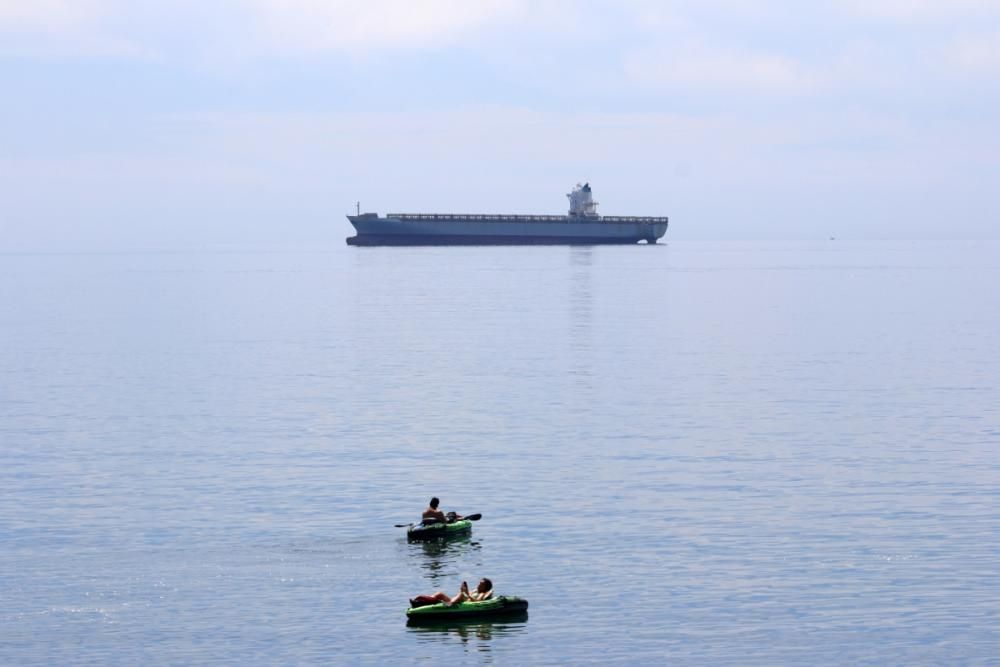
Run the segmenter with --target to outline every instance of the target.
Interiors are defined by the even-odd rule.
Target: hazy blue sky
[[[589,179],[605,214],[670,214],[669,238],[997,238],[1000,172],[1000,1],[926,0],[607,2],[492,0],[163,0],[0,0],[0,250],[170,248],[226,244],[340,243],[352,231],[344,216],[359,198],[367,211],[563,212],[571,185]]]

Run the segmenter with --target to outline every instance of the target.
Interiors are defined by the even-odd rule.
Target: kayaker
[[[431,523],[435,522],[448,523],[460,520],[462,516],[452,513],[446,514],[438,508],[440,500],[436,497],[432,497],[428,508],[424,510],[422,515],[423,523]]]
[[[493,587],[491,580],[484,577],[479,582],[475,591],[470,593],[467,582],[463,581],[461,585],[459,593],[453,597],[449,596],[442,591],[438,591],[431,595],[420,595],[410,600],[410,607],[414,608],[442,602],[447,606],[451,606],[457,603],[465,601],[481,601],[490,599],[492,597]]]

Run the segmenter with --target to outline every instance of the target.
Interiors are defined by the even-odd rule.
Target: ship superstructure
[[[357,235],[346,239],[349,245],[511,245],[534,244],[628,244],[643,241],[653,244],[666,233],[668,217],[612,216],[599,216],[589,183],[579,184],[567,195],[570,209],[566,215],[468,214],[430,214],[390,213],[382,217],[375,213],[358,213],[347,217],[357,231]]]

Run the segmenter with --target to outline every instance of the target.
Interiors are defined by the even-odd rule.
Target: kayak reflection
[[[420,568],[424,570],[432,583],[437,584],[439,580],[454,575],[455,571],[448,568],[465,556],[480,549],[480,542],[472,540],[471,535],[467,535],[449,538],[408,543],[410,553],[419,558]]]
[[[528,618],[528,611],[522,611],[509,614],[503,617],[489,620],[471,620],[441,619],[437,620],[409,618],[406,623],[408,631],[428,636],[429,640],[434,635],[443,638],[447,636],[455,636],[464,642],[472,638],[486,640],[523,631]]]

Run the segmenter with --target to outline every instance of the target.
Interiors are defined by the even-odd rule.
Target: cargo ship
[[[565,215],[470,214],[435,214],[389,213],[383,217],[375,213],[361,213],[359,203],[357,214],[346,216],[358,233],[346,239],[347,244],[359,246],[412,245],[439,245],[614,244],[655,243],[667,232],[668,217],[646,216],[600,216],[589,183],[579,184],[568,194],[570,211]]]

